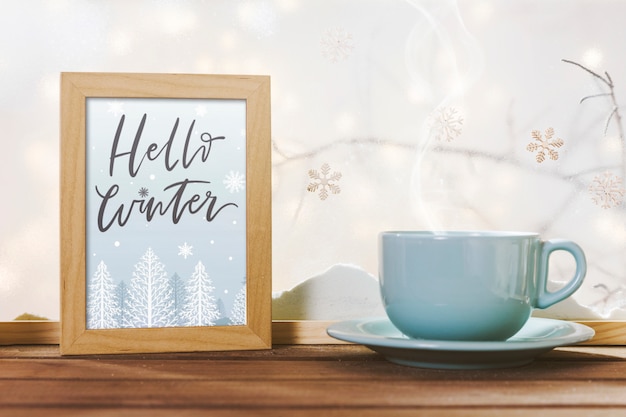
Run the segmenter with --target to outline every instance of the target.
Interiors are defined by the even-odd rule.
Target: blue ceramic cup
[[[574,242],[562,239],[542,240],[536,233],[487,231],[390,231],[379,234],[379,277],[382,300],[389,319],[401,332],[410,337],[436,340],[489,341],[505,340],[520,330],[529,318],[533,308],[546,308],[570,296],[581,286],[586,272],[586,260],[583,250]],[[572,279],[557,291],[551,292],[547,290],[549,254],[558,250],[570,252],[576,263],[576,270]]]

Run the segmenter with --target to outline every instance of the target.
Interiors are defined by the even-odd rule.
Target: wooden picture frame
[[[253,349],[271,349],[271,213],[270,78],[264,76],[101,73],[61,73],[61,297],[60,348],[63,355]],[[246,308],[239,303],[239,322],[230,317],[219,323],[215,291],[232,299],[240,286]],[[167,272],[153,245],[168,253],[168,262],[187,269],[187,279],[180,288],[189,295],[182,299],[174,289],[172,270]],[[207,268],[213,266],[226,289],[217,289]],[[194,269],[181,261],[202,256],[209,261],[199,260]],[[240,196],[229,196],[228,191],[243,191]]]

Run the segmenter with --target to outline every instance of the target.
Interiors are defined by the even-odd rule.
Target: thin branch
[[[567,59],[562,59],[562,62],[568,63],[576,66],[600,80],[608,86],[610,91],[607,93],[602,93],[583,97],[580,101],[580,103],[590,98],[609,96],[613,105],[612,109],[607,118],[604,128],[604,135],[606,136],[611,121],[614,119],[618,129],[619,137],[623,145],[622,156],[622,161],[624,173],[626,177],[626,143],[623,143],[626,139],[622,125],[622,118],[619,109],[618,103],[615,94],[615,87],[612,79],[608,72],[604,70],[605,77],[603,77],[597,73],[581,64]]]
[[[611,93],[602,93],[600,94],[590,95],[582,98],[579,103],[580,104],[584,102],[586,100],[592,98],[600,97],[605,96],[611,96]]]
[[[604,134],[606,137],[611,119],[617,114],[618,108],[615,106],[614,106],[606,121],[605,125]]]
[[[562,62],[568,63],[576,66],[580,68],[589,73],[595,77],[599,79],[610,87],[612,88],[613,86],[612,81],[610,77],[605,71],[607,78],[605,78],[588,68],[574,61],[569,60],[565,59],[562,59]]]

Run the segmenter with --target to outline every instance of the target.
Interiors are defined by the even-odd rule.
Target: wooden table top
[[[401,416],[410,415],[445,416],[489,416],[526,415],[551,416],[626,415],[626,347],[609,347],[583,346],[559,348],[541,356],[530,365],[507,369],[460,371],[420,369],[392,364],[367,348],[356,345],[279,345],[268,351],[223,352],[114,356],[60,357],[58,346],[0,346],[0,415],[21,416],[51,415],[142,416],[235,416],[250,415],[273,416]]]

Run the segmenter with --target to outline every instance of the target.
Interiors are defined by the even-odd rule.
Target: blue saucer
[[[530,318],[523,328],[515,335],[506,341],[445,341],[407,338],[385,317],[343,321],[332,324],[326,329],[329,335],[340,340],[364,345],[381,354],[391,362],[407,366],[443,369],[485,369],[521,366],[530,363],[539,355],[556,347],[570,345],[589,340],[595,335],[594,330],[584,325],[573,322],[541,318]]]

